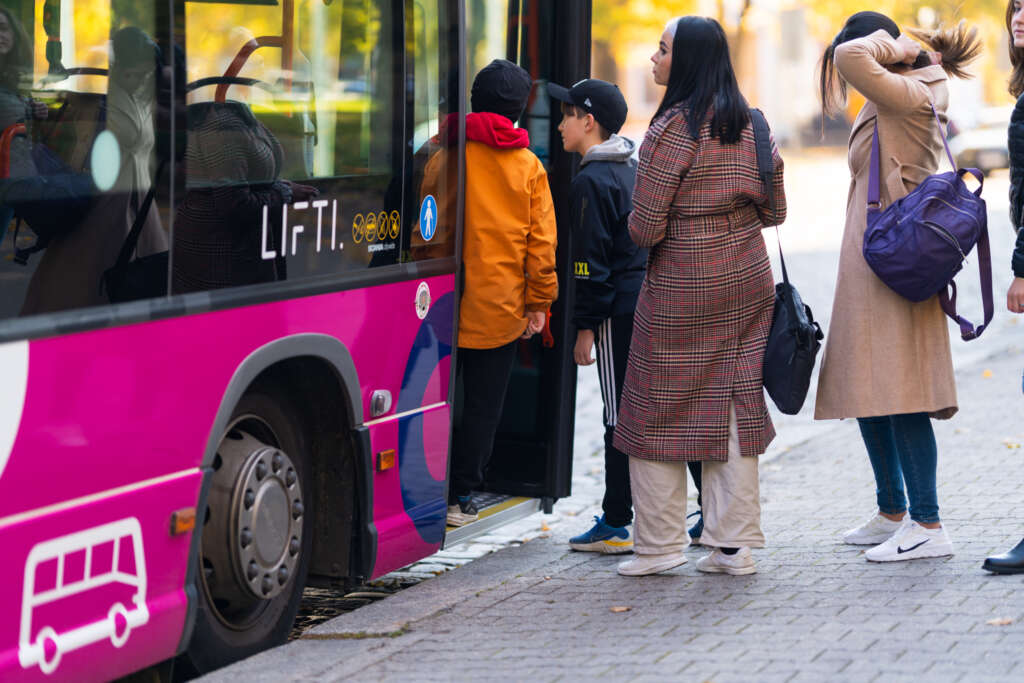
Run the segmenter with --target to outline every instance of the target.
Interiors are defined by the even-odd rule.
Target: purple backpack
[[[933,105],[932,110],[954,171],[931,175],[909,194],[882,210],[880,204],[880,158],[877,120],[873,138],[868,194],[867,225],[863,243],[863,256],[875,273],[887,286],[911,301],[922,302],[937,294],[943,311],[959,324],[965,342],[980,336],[993,317],[991,262],[985,201],[981,199],[981,186],[972,193],[964,183],[963,176],[969,172],[983,184],[983,176],[978,169],[957,169],[936,111]],[[985,322],[977,328],[956,313],[956,287],[953,280],[976,243],[978,250]]]

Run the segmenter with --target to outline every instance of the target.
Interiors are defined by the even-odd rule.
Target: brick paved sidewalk
[[[1024,577],[993,577],[979,569],[982,558],[1016,543],[1024,532],[1024,404],[1020,378],[1024,352],[1016,348],[959,372],[961,413],[951,421],[935,423],[940,452],[939,501],[957,553],[953,558],[875,565],[865,562],[860,549],[838,543],[842,531],[863,521],[873,510],[873,481],[855,423],[849,422],[786,453],[762,467],[763,520],[770,546],[754,553],[760,573],[745,577],[698,574],[693,563],[706,551],[691,548],[688,564],[662,575],[629,580],[614,573],[620,559],[568,552],[565,543],[572,528],[484,558],[316,628],[297,641],[218,672],[210,680],[580,680],[596,678],[702,681],[1021,681],[1024,664]],[[614,606],[629,606],[629,611],[612,613]],[[986,622],[1009,618],[1007,626]]]

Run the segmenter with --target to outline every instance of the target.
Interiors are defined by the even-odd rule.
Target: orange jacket
[[[462,254],[465,277],[460,308],[458,347],[478,349],[498,348],[514,340],[526,330],[526,311],[547,311],[557,298],[558,284],[555,263],[557,233],[553,204],[545,170],[539,159],[524,144],[528,144],[526,131],[512,127],[509,120],[496,115],[470,114],[467,118],[465,217]],[[429,161],[425,170],[421,196],[432,195],[439,202],[439,221],[454,220],[455,164],[451,148],[445,147]]]

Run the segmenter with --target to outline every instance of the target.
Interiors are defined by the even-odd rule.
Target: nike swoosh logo
[[[931,539],[927,539],[915,545],[910,547],[911,548],[904,549],[898,546],[897,550],[899,555],[913,550],[921,546],[929,541]]]

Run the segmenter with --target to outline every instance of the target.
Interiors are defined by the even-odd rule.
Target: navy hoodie
[[[582,161],[581,169],[572,182],[570,216],[573,233],[572,245],[576,292],[574,310],[574,322],[578,329],[596,329],[605,319],[634,312],[645,271],[648,250],[639,247],[630,239],[628,228],[637,164],[632,157],[636,145],[630,140],[613,134],[610,139],[589,149]]]

